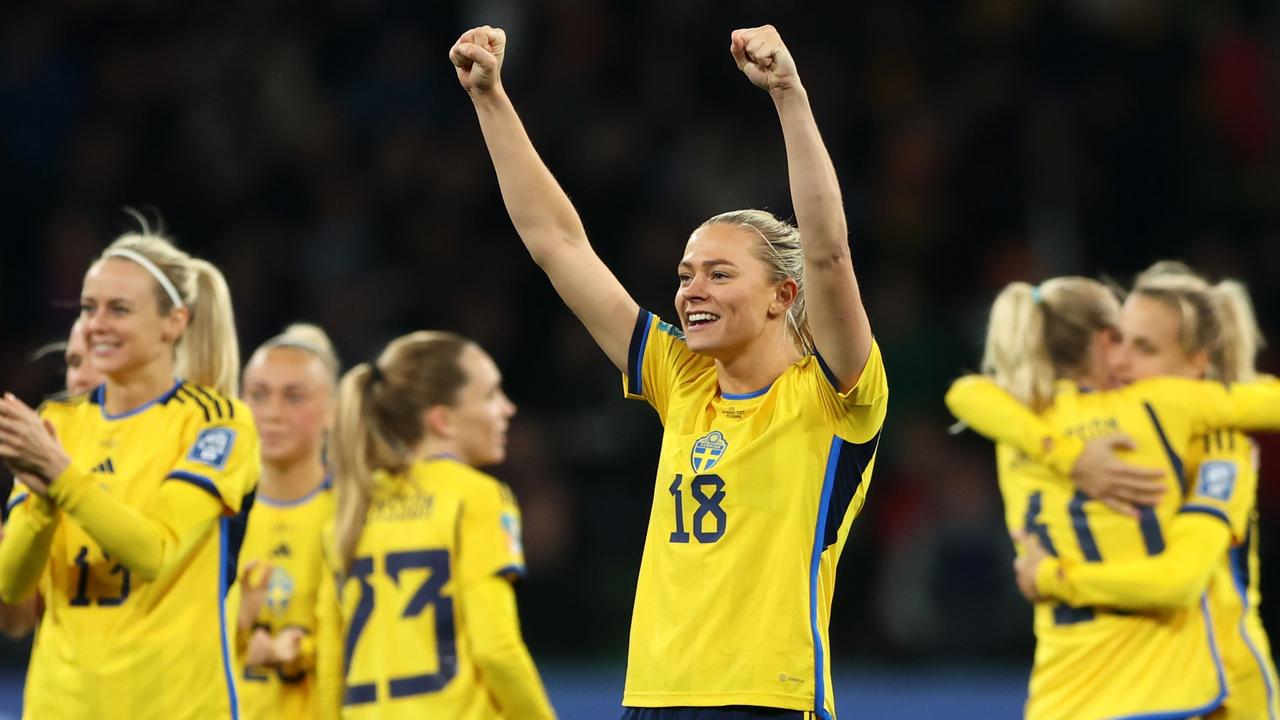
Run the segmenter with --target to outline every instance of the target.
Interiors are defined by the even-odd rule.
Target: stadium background
[[[989,446],[971,437],[949,437],[941,396],[952,377],[976,364],[987,304],[1004,282],[1068,273],[1105,274],[1123,281],[1158,257],[1182,258],[1213,276],[1239,276],[1250,285],[1266,334],[1280,343],[1280,142],[1280,5],[1270,2],[1171,3],[1148,0],[897,2],[778,8],[776,3],[623,2],[486,0],[469,3],[346,1],[327,3],[80,1],[6,4],[0,11],[0,206],[6,227],[0,253],[4,387],[32,401],[58,388],[60,365],[28,360],[35,347],[62,338],[73,319],[81,274],[103,245],[129,225],[121,206],[158,208],[181,246],[221,265],[232,287],[245,352],[295,319],[317,321],[331,333],[346,364],[369,359],[385,341],[412,328],[448,328],[477,338],[497,359],[520,411],[512,427],[510,460],[496,471],[522,499],[530,577],[519,592],[525,633],[564,717],[614,717],[660,428],[646,405],[621,401],[619,379],[528,258],[507,220],[471,107],[448,65],[446,51],[462,29],[486,22],[509,30],[506,85],[539,148],[580,209],[597,248],[642,305],[670,315],[675,263],[690,229],[714,212],[751,205],[790,215],[782,141],[771,103],[738,73],[727,51],[729,30],[772,21],[793,51],[845,189],[855,263],[892,382],[890,414],[869,501],[843,555],[831,632],[842,717],[997,717],[1017,714],[1032,645],[1028,609],[1014,590]],[[1265,439],[1262,483],[1264,619],[1274,633],[1280,623],[1280,491],[1280,442]],[[0,646],[0,709],[15,711],[27,645]],[[1280,371],[1274,349],[1261,366]]]

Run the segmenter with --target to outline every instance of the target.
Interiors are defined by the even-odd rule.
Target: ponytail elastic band
[[[125,248],[110,249],[104,254],[104,258],[117,257],[122,257],[130,260],[141,266],[150,273],[166,292],[174,307],[186,307],[176,287],[157,265],[141,254]]]
[[[1033,286],[1031,290],[1031,298],[1034,304],[1040,305],[1044,304],[1044,300],[1040,286]]]
[[[379,382],[385,379],[384,375],[376,363],[377,362],[371,362],[367,364],[370,366],[370,383]]]

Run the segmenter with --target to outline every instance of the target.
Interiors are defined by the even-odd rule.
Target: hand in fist
[[[485,93],[500,85],[500,71],[505,50],[506,36],[504,30],[486,25],[469,30],[461,35],[449,52],[450,60],[455,67],[460,84],[471,94]]]
[[[771,92],[791,89],[799,86],[799,78],[794,61],[776,29],[771,24],[756,28],[734,30],[731,35],[731,52],[739,68],[753,84],[760,88]]]

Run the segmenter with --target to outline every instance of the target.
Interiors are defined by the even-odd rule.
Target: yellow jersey
[[[1040,415],[1055,436],[1078,442],[1122,431],[1138,445],[1126,460],[1137,465],[1165,468],[1170,489],[1155,508],[1143,508],[1137,520],[1114,513],[1077,491],[1066,476],[1043,465],[1033,452],[1053,445],[1032,443],[1034,422],[1017,424],[1018,430],[1008,431],[1009,416],[1001,419],[1009,437],[1023,435],[1023,450],[1002,444],[996,448],[1008,527],[1034,534],[1056,560],[1042,564],[1041,570],[1061,568],[1063,576],[1051,594],[1071,601],[1036,603],[1036,632],[1038,640],[1027,708],[1028,718],[1183,717],[1209,712],[1221,704],[1227,692],[1226,673],[1202,574],[1193,598],[1139,614],[1126,611],[1124,583],[1130,587],[1144,584],[1126,569],[1141,567],[1143,559],[1164,555],[1167,543],[1189,549],[1184,535],[1219,523],[1208,516],[1228,517],[1222,489],[1197,494],[1184,503],[1184,464],[1194,436],[1218,425],[1274,426],[1280,419],[1280,410],[1266,407],[1280,399],[1275,382],[1227,387],[1210,383],[1167,378],[1141,381],[1120,390],[1096,393],[1079,392],[1072,383],[1060,381],[1053,406]],[[990,395],[1000,390],[987,379],[958,381],[947,401],[959,417],[990,436],[1000,438],[1002,429],[982,414],[1001,400]],[[1101,599],[1110,602],[1102,607],[1083,603]]]
[[[259,473],[257,436],[250,412],[240,401],[199,385],[179,382],[163,396],[126,414],[108,416],[103,399],[105,388],[43,405],[41,415],[52,423],[73,465],[50,486],[60,510],[48,516],[56,524],[38,587],[46,608],[37,630],[24,693],[24,718],[99,718],[105,715],[145,719],[239,717],[226,600],[236,577],[237,558]],[[9,522],[48,501],[18,491]],[[149,548],[119,545],[119,539],[137,536],[160,544]],[[212,497],[219,509],[197,512],[191,508],[206,508]],[[103,545],[119,548],[109,555]]]
[[[887,382],[879,348],[874,343],[857,385],[843,394],[819,357],[808,355],[791,366],[769,386],[751,394],[721,393],[713,360],[690,351],[680,331],[642,309],[633,335],[624,382],[628,398],[646,400],[657,412],[665,430],[632,619],[623,705],[639,707],[746,705],[808,711],[828,720],[835,716],[827,633],[837,562],[850,527],[865,501],[887,404]]]
[[[287,667],[245,667],[241,676],[242,709],[245,720],[264,720],[280,718],[313,718],[317,712],[315,697],[315,638],[317,630],[317,597],[324,566],[322,539],[324,529],[333,517],[333,498],[327,478],[323,484],[303,497],[292,501],[276,501],[259,492],[248,522],[248,528],[241,555],[241,566],[253,560],[271,567],[265,597],[254,628],[263,628],[274,635],[287,628],[298,628],[305,632],[299,660]]]
[[[372,498],[350,568],[336,588],[329,572],[321,589],[321,681],[329,684],[329,667],[341,674],[340,716],[348,720],[438,717],[459,720],[488,720],[505,717],[473,658],[472,638],[485,617],[468,617],[466,598],[471,588],[496,576],[515,578],[525,573],[519,510],[509,488],[492,477],[449,457],[415,462],[403,476],[375,472]],[[330,661],[339,649],[331,646],[333,623],[340,622],[340,660]]]

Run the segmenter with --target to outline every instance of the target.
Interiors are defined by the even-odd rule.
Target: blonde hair
[[[324,367],[331,386],[336,387],[340,369],[340,362],[331,340],[322,328],[317,325],[309,323],[293,323],[286,327],[284,331],[262,343],[255,351],[254,355],[277,347],[296,348],[309,352],[318,358]]]
[[[175,371],[179,377],[233,396],[238,394],[239,347],[229,289],[220,269],[205,260],[193,257],[173,245],[171,238],[163,233],[162,224],[153,230],[143,215],[131,209],[125,210],[139,222],[140,231],[122,234],[104,250],[97,263],[114,258],[128,261],[126,256],[112,255],[114,250],[127,250],[139,254],[156,266],[173,285],[190,313],[190,321],[184,333],[175,343]],[[159,281],[153,279],[159,312],[163,315],[172,311],[175,305]]]
[[[333,449],[336,502],[335,545],[344,570],[350,565],[363,530],[374,487],[374,474],[379,471],[394,474],[407,470],[426,431],[422,421],[423,411],[436,405],[451,405],[468,378],[458,362],[463,350],[473,344],[468,339],[448,332],[420,331],[400,337],[389,344],[374,363],[361,363],[350,370],[340,379]]]
[[[752,209],[745,209],[726,212],[713,216],[702,223],[698,229],[717,224],[739,227],[754,232],[762,241],[756,248],[756,256],[769,267],[771,279],[776,283],[789,278],[797,284],[796,296],[787,311],[788,329],[794,345],[802,354],[815,354],[815,345],[807,316],[804,277],[804,255],[798,228],[767,211]]]
[[[992,306],[981,369],[1013,396],[1037,412],[1051,405],[1055,380],[1078,372],[1087,364],[1090,344],[1095,333],[1106,328],[1114,328],[1119,306],[1116,296],[1101,282],[1083,277],[1070,276],[1051,279],[1036,287],[1023,282],[1010,283],[998,295]]]
[[[1179,341],[1184,354],[1190,355],[1202,350],[1207,351],[1209,359],[1207,377],[1227,382],[1246,381],[1256,377],[1255,359],[1264,342],[1247,289],[1240,282],[1229,279],[1212,285],[1184,263],[1165,260],[1156,263],[1138,275],[1132,292],[1161,302],[1179,313]]]

